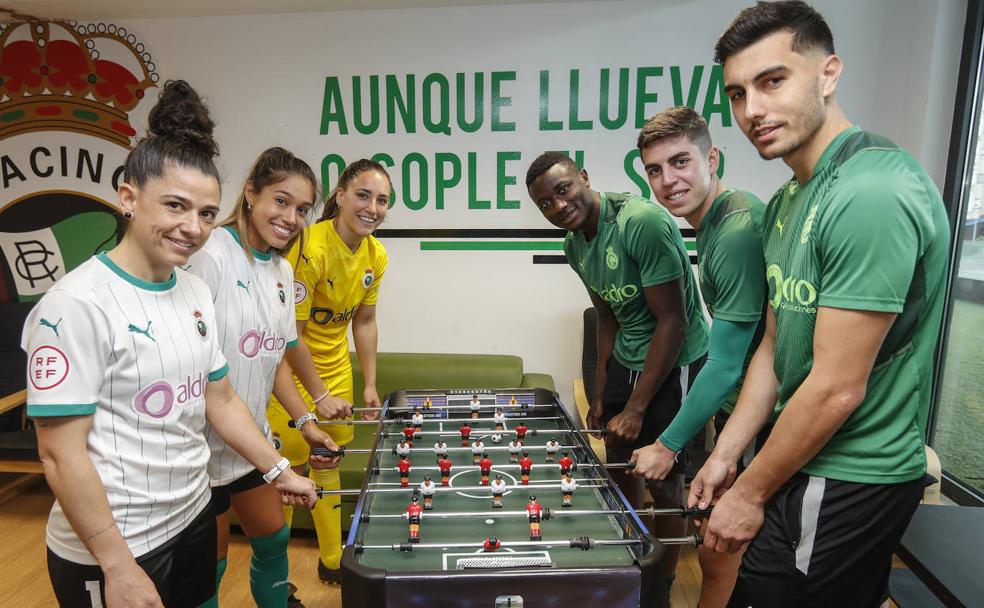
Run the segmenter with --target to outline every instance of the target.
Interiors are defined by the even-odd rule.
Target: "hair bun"
[[[181,145],[197,148],[213,156],[219,154],[218,145],[212,135],[215,125],[204,102],[195,90],[185,80],[167,80],[164,85],[156,104],[150,112],[148,130],[150,136],[172,140]]]

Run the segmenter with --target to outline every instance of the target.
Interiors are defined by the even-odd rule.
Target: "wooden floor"
[[[44,533],[45,523],[54,497],[41,480],[21,490],[19,494],[0,503],[0,594],[4,608],[32,608],[56,606],[46,570]],[[340,586],[323,586],[317,578],[317,547],[314,537],[303,536],[291,540],[289,552],[291,580],[298,587],[297,596],[308,608],[333,608],[341,606]],[[242,535],[232,535],[228,567],[220,592],[220,605],[236,607],[252,606],[248,580],[250,550],[248,542]],[[673,590],[672,608],[687,608],[695,606],[699,595],[700,573],[695,551],[687,548],[682,556]],[[10,479],[6,475],[0,475],[0,487]]]

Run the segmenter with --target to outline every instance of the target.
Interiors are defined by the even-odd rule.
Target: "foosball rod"
[[[634,463],[604,463],[600,465],[596,465],[591,463],[575,463],[573,469],[593,468],[599,466],[606,468],[619,468],[630,469],[634,467]],[[455,465],[452,469],[457,471],[480,470],[480,465]],[[518,464],[495,464],[491,469],[507,469],[512,470],[523,468]],[[439,467],[435,466],[411,466],[411,471],[440,471]],[[560,466],[556,463],[537,463],[531,465],[531,468],[552,468],[556,469]],[[394,471],[398,472],[398,467],[377,468],[379,470]]]
[[[363,491],[358,489],[319,489],[315,491],[319,497],[328,496],[360,495]],[[490,490],[490,486],[444,486],[436,485],[434,489],[437,492],[450,492]],[[529,491],[538,490],[560,489],[560,484],[548,485],[543,484],[533,485],[517,485],[504,486],[504,491],[525,490]],[[369,488],[364,491],[370,493],[402,493],[407,494],[420,489],[418,484],[409,487],[377,488]],[[603,488],[610,487],[606,484],[578,484],[577,489],[588,488]]]
[[[379,407],[354,408],[360,411],[380,411],[384,410],[392,412],[409,412],[420,411],[420,413],[446,410],[455,411],[471,411],[471,405],[432,405],[428,407],[422,406],[392,406],[387,408]],[[517,409],[544,408],[554,408],[559,406],[552,404],[506,404],[488,405],[482,404],[479,409],[493,409],[500,408],[504,411],[513,411]]]
[[[518,517],[527,518],[529,514],[524,510],[522,511],[493,511],[471,512],[441,512],[427,511],[421,516],[425,519],[440,518],[466,518],[470,517],[483,518],[506,517]],[[705,518],[710,516],[711,509],[681,508],[661,509],[651,508],[635,510],[636,514],[649,517],[666,516],[679,516],[685,518]],[[605,510],[550,508],[545,508],[548,514],[543,518],[547,520],[559,515],[569,516],[582,515],[628,515],[630,511],[620,510]],[[364,516],[370,519],[408,519],[406,512],[397,514],[371,514]]]
[[[483,447],[481,451],[497,452],[506,451],[510,449],[508,445],[492,445]],[[410,453],[435,453],[435,449],[431,447],[423,448],[409,448]],[[527,446],[525,444],[520,452],[525,451],[533,452],[546,450],[546,446]],[[472,447],[447,447],[446,449],[449,453],[454,452],[472,452]],[[581,449],[583,446],[573,445],[561,445],[557,447],[557,451],[568,450]],[[370,453],[374,450],[368,449],[352,449],[345,452],[348,453]],[[376,450],[379,451],[387,451],[391,453],[395,453],[395,447],[388,450]]]
[[[540,434],[565,434],[578,433],[582,434],[599,433],[605,433],[605,430],[560,429],[529,429],[526,434],[528,436],[536,436]],[[460,432],[456,430],[450,431],[415,431],[414,436],[417,437],[425,436],[438,437],[460,437]],[[501,430],[478,428],[471,428],[472,435],[491,435],[496,434],[515,435],[515,431],[508,429]],[[379,434],[383,437],[397,437],[402,436],[402,432],[398,431],[381,431]]]
[[[456,419],[425,418],[424,422],[461,423],[496,422],[493,417],[478,417],[474,418],[454,418]],[[562,420],[561,416],[512,416],[514,417],[506,416],[506,420],[514,422],[519,421],[551,421]],[[383,419],[382,422],[392,424],[400,423],[406,425],[411,424],[410,419],[406,418],[395,419],[391,418]]]
[[[592,539],[584,537],[575,539],[564,540],[518,541],[501,541],[497,548],[523,548],[553,546],[564,546],[586,550],[598,546],[622,546],[643,544],[643,539]],[[366,545],[358,544],[354,545],[356,551],[372,549],[383,549],[409,551],[420,549],[485,549],[484,543],[406,543],[379,545]],[[697,546],[702,540],[699,536],[695,535],[680,537],[660,538],[655,540],[664,545],[682,545]]]

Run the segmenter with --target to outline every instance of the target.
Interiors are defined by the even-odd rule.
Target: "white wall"
[[[662,65],[664,74],[650,82],[659,99],[647,109],[650,115],[674,102],[668,66],[682,66],[686,90],[694,65],[706,65],[699,97],[702,108],[715,38],[737,11],[735,2],[722,0],[658,3],[646,1],[349,12],[221,18],[134,20],[123,24],[148,46],[162,78],[186,78],[208,98],[219,125],[226,206],[234,199],[244,172],[258,152],[268,145],[285,145],[317,167],[325,153],[340,153],[348,160],[386,151],[398,159],[415,150],[430,158],[438,151],[479,154],[477,189],[481,199],[495,198],[495,150],[521,150],[522,160],[507,164],[518,185],[506,188],[507,197],[523,201],[519,210],[468,210],[466,180],[448,194],[446,209],[410,211],[398,200],[384,228],[551,228],[528,201],[523,184],[526,167],[535,155],[547,149],[583,149],[594,187],[607,190],[637,190],[622,170],[622,158],[633,146],[637,129],[630,123],[615,132],[597,126],[599,69]],[[523,356],[527,370],[553,374],[563,399],[571,404],[571,380],[580,375],[581,311],[590,303],[575,275],[564,265],[532,265],[530,252],[422,252],[416,239],[386,239],[391,261],[379,306],[380,350],[393,351],[509,353]],[[965,1],[871,0],[831,0],[816,3],[829,20],[846,67],[838,96],[850,118],[865,127],[891,137],[922,159],[938,184],[942,186],[965,8]],[[431,72],[449,73],[514,69],[518,77],[503,88],[513,101],[502,117],[518,124],[515,132],[490,132],[487,100],[485,126],[475,134],[379,133],[319,134],[325,76],[339,76],[344,84],[352,75],[417,74],[418,82]],[[723,127],[720,116],[711,118],[712,133],[726,154],[726,183],[753,191],[765,200],[789,172],[781,163],[761,161],[735,127]],[[551,70],[551,118],[566,117],[568,69],[581,68],[582,117],[595,117],[594,130],[540,132],[537,123],[539,70]],[[392,172],[399,189],[399,170]]]

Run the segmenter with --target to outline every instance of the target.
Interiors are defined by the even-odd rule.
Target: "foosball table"
[[[342,595],[344,607],[393,606],[603,606],[607,608],[649,606],[663,595],[665,578],[656,575],[665,544],[695,543],[694,537],[654,540],[588,445],[586,432],[575,423],[554,392],[543,389],[403,390],[390,394],[381,409],[380,430],[371,453],[341,565],[343,573]]]

